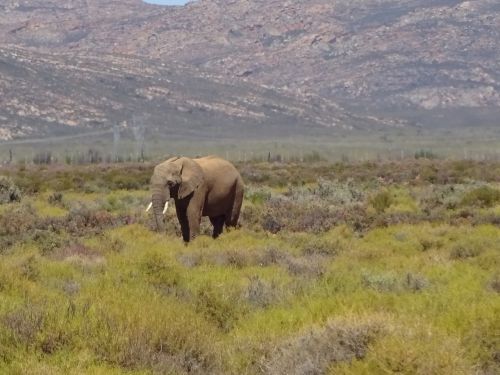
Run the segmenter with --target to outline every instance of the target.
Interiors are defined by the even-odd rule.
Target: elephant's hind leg
[[[214,217],[210,217],[210,220],[213,226],[213,232],[212,236],[214,239],[218,237],[223,231],[223,228],[225,220],[225,215],[221,215],[221,216]]]

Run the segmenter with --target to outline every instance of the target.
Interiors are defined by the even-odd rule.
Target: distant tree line
[[[72,154],[67,154],[62,157],[55,155],[50,151],[37,152],[31,160],[34,165],[46,165],[64,163],[68,165],[78,165],[91,164],[110,163],[139,162],[144,162],[150,160],[142,151],[140,155],[133,155],[131,154],[126,156],[120,155],[113,155],[109,154],[105,155],[99,150],[94,148],[90,148],[85,152],[79,152]],[[22,162],[29,162],[26,159]]]
[[[94,147],[89,148],[85,151],[77,151],[73,153],[59,153],[45,150],[36,152],[29,157],[17,158],[13,151],[9,150],[6,160],[0,160],[0,164],[12,164],[16,161],[23,164],[45,165],[58,164],[77,165],[111,163],[145,162],[158,159],[145,153],[143,144],[131,153],[125,154],[117,154],[115,147],[109,155]],[[265,162],[274,163],[279,162],[311,163],[330,160],[318,151],[305,152],[298,150],[294,152],[285,150],[280,152],[276,151],[247,152],[241,151],[226,151],[220,155],[234,162]],[[369,156],[359,154],[354,151],[349,154],[343,153],[337,155],[336,160],[346,163],[355,161],[384,160],[427,159],[443,159],[447,158],[428,149],[420,149],[415,152],[406,152],[402,150],[394,150]],[[489,153],[482,154],[464,152],[463,160],[499,160],[500,154]],[[202,155],[188,155],[196,158]]]

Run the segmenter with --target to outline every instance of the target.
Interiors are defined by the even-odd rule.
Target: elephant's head
[[[178,199],[184,199],[194,192],[204,181],[203,173],[201,167],[191,159],[183,157],[174,157],[156,166],[152,175],[150,183],[152,198],[152,202],[148,208],[152,207],[158,232],[165,232],[164,215],[168,206],[168,202],[171,197]]]

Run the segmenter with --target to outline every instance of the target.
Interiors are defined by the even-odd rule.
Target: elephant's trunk
[[[169,190],[164,188],[152,188],[152,203],[153,211],[155,219],[156,227],[157,231],[162,233],[165,232],[164,216],[163,212],[165,205],[168,201],[170,197]]]

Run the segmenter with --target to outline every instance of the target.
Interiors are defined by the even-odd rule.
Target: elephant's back
[[[209,156],[201,158],[194,159],[200,166],[204,172],[206,176],[215,176],[219,179],[225,176],[227,177],[231,177],[233,181],[238,180],[236,179],[241,178],[239,173],[233,164],[230,162],[217,156]]]

